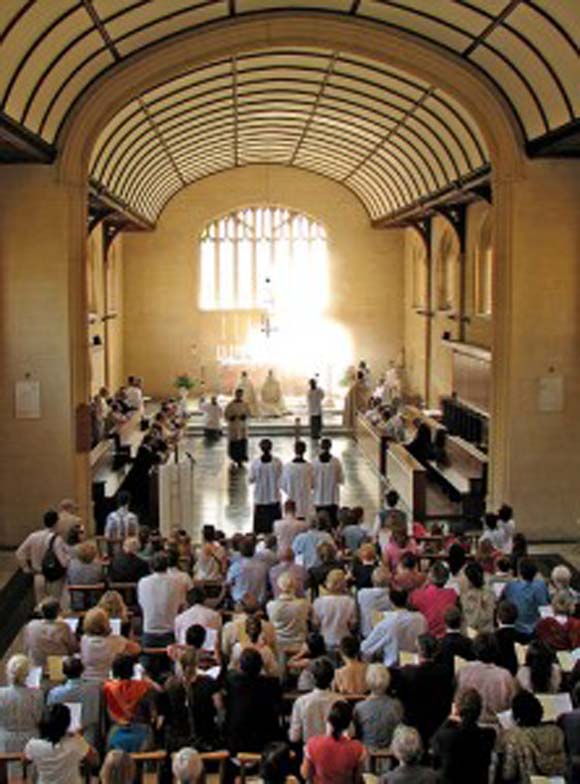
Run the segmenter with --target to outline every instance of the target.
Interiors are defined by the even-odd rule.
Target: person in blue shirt
[[[332,537],[328,530],[330,525],[327,513],[319,513],[315,522],[312,528],[298,535],[293,541],[292,548],[296,558],[296,562],[301,564],[307,570],[319,565],[321,562],[318,550],[318,546],[325,541],[333,545]]]
[[[227,583],[230,587],[231,595],[234,602],[240,602],[246,594],[251,594],[256,597],[260,605],[265,603],[267,595],[267,582],[269,565],[267,561],[255,556],[255,540],[253,536],[245,536],[242,540],[239,547],[240,557],[231,564],[227,575]]]
[[[514,625],[516,631],[523,642],[529,640],[533,634],[536,624],[540,617],[539,607],[550,604],[549,592],[545,582],[540,578],[536,580],[537,570],[536,562],[529,558],[522,558],[519,563],[518,568],[520,579],[509,582],[503,592],[502,599],[513,603],[517,607],[518,616]]]

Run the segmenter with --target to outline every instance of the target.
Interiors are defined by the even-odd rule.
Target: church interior
[[[509,503],[527,541],[573,560],[580,533],[580,389],[580,70],[578,64],[580,5],[563,0],[5,0],[0,5],[0,497],[0,571],[8,584],[16,569],[14,551],[61,499],[72,499],[90,537],[100,533],[147,429],[135,416],[96,438],[94,412],[103,388],[113,395],[132,376],[141,380],[145,400],[144,419],[155,420],[161,401],[176,397],[185,408],[184,441],[170,458],[194,473],[188,509],[172,513],[171,521],[196,537],[208,522],[232,534],[251,530],[252,493],[245,474],[230,470],[224,440],[210,448],[204,443],[200,398],[228,404],[245,370],[258,393],[272,370],[284,393],[284,416],[250,419],[250,457],[256,457],[259,438],[270,436],[284,461],[291,458],[295,438],[308,438],[307,387],[311,377],[325,390],[325,428],[346,468],[343,503],[364,506],[372,521],[388,487],[396,488],[413,520],[456,521],[480,528],[485,513]],[[361,360],[370,371],[368,399],[390,370],[396,377],[396,398],[408,433],[424,426],[446,454],[425,468],[370,424],[362,406],[351,422],[341,414]]]

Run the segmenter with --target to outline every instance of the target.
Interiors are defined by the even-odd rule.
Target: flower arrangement
[[[193,379],[190,375],[186,373],[182,373],[177,376],[174,382],[174,386],[178,389],[183,389],[189,392],[193,390],[199,384],[198,379]]]

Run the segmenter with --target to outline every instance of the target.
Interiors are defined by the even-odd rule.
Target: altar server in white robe
[[[337,514],[340,501],[340,487],[344,482],[344,474],[341,461],[331,454],[332,443],[330,439],[324,437],[320,443],[320,454],[313,462],[313,498],[316,511],[326,511],[329,515],[333,528],[337,523]]]
[[[203,413],[203,423],[204,435],[207,440],[217,440],[221,435],[221,420],[223,415],[223,411],[217,400],[217,396],[213,395],[208,402],[203,396],[200,400],[199,410]]]
[[[254,485],[254,530],[255,534],[272,533],[274,522],[282,517],[281,506],[281,490],[280,486],[283,467],[281,460],[272,455],[272,442],[268,439],[262,439],[259,444],[262,455],[253,460],[250,467],[249,482]]]
[[[259,416],[260,411],[254,386],[248,375],[247,371],[242,371],[239,381],[236,388],[243,390],[243,395],[244,401],[250,409],[250,413],[253,418]]]
[[[269,370],[261,389],[261,412],[263,416],[275,417],[279,417],[283,416],[286,410],[282,393],[281,384],[275,376],[273,370]]]
[[[303,520],[308,519],[313,510],[312,490],[313,486],[313,466],[305,459],[306,445],[303,441],[295,441],[295,456],[293,460],[285,465],[283,470],[281,486],[289,501],[293,501],[295,505],[296,518]]]

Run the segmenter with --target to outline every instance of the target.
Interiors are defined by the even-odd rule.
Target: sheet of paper
[[[64,703],[69,709],[71,713],[71,721],[69,727],[69,732],[72,733],[80,732],[82,729],[82,703],[78,703]]]
[[[477,630],[471,627],[467,627],[467,636],[472,640],[476,638],[478,634]]]
[[[496,599],[499,599],[505,589],[506,583],[502,582],[497,582],[497,581],[492,583],[492,589]]]
[[[76,633],[79,623],[79,618],[77,617],[68,617],[64,619],[67,624],[70,628],[73,633]]]
[[[418,664],[418,655],[414,653],[403,651],[399,652],[399,662],[401,666]]]
[[[558,694],[537,694],[536,696],[542,705],[544,712],[543,717],[543,721],[554,721],[562,714],[572,711],[572,706],[570,694],[566,693],[560,693]]]
[[[203,646],[203,650],[210,652],[215,652],[217,636],[217,630],[210,628],[206,628],[206,635]]]
[[[40,383],[36,381],[25,380],[16,382],[15,387],[15,417],[18,419],[39,419],[41,415],[40,402]]]
[[[530,784],[566,784],[565,779],[559,776],[554,777],[534,776],[530,776]]]
[[[539,607],[539,612],[541,617],[544,618],[553,617],[554,615],[553,609],[552,609],[551,605],[545,605]]]
[[[511,709],[506,711],[496,714],[502,728],[506,729],[510,729],[516,726]]]
[[[556,654],[559,665],[562,671],[568,673],[572,671],[574,667],[575,663],[575,659],[569,651],[558,651]]]
[[[517,661],[520,666],[525,666],[527,653],[527,645],[523,645],[515,642],[515,650]]]
[[[63,665],[63,657],[59,656],[47,656],[47,665],[48,677],[51,682],[61,682],[64,680]]]
[[[42,672],[42,667],[32,667],[26,680],[26,685],[30,688],[39,688],[41,684],[43,671]]]
[[[458,656],[454,656],[454,671],[457,675],[457,672],[470,662]]]
[[[209,677],[213,679],[217,679],[219,676],[221,670],[221,666],[215,666],[205,671],[199,670]]]
[[[296,556],[295,554],[294,562],[300,566],[304,566],[304,558],[303,554],[297,554]]]
[[[121,619],[119,618],[111,618],[110,623],[112,634],[117,635],[121,635]]]

